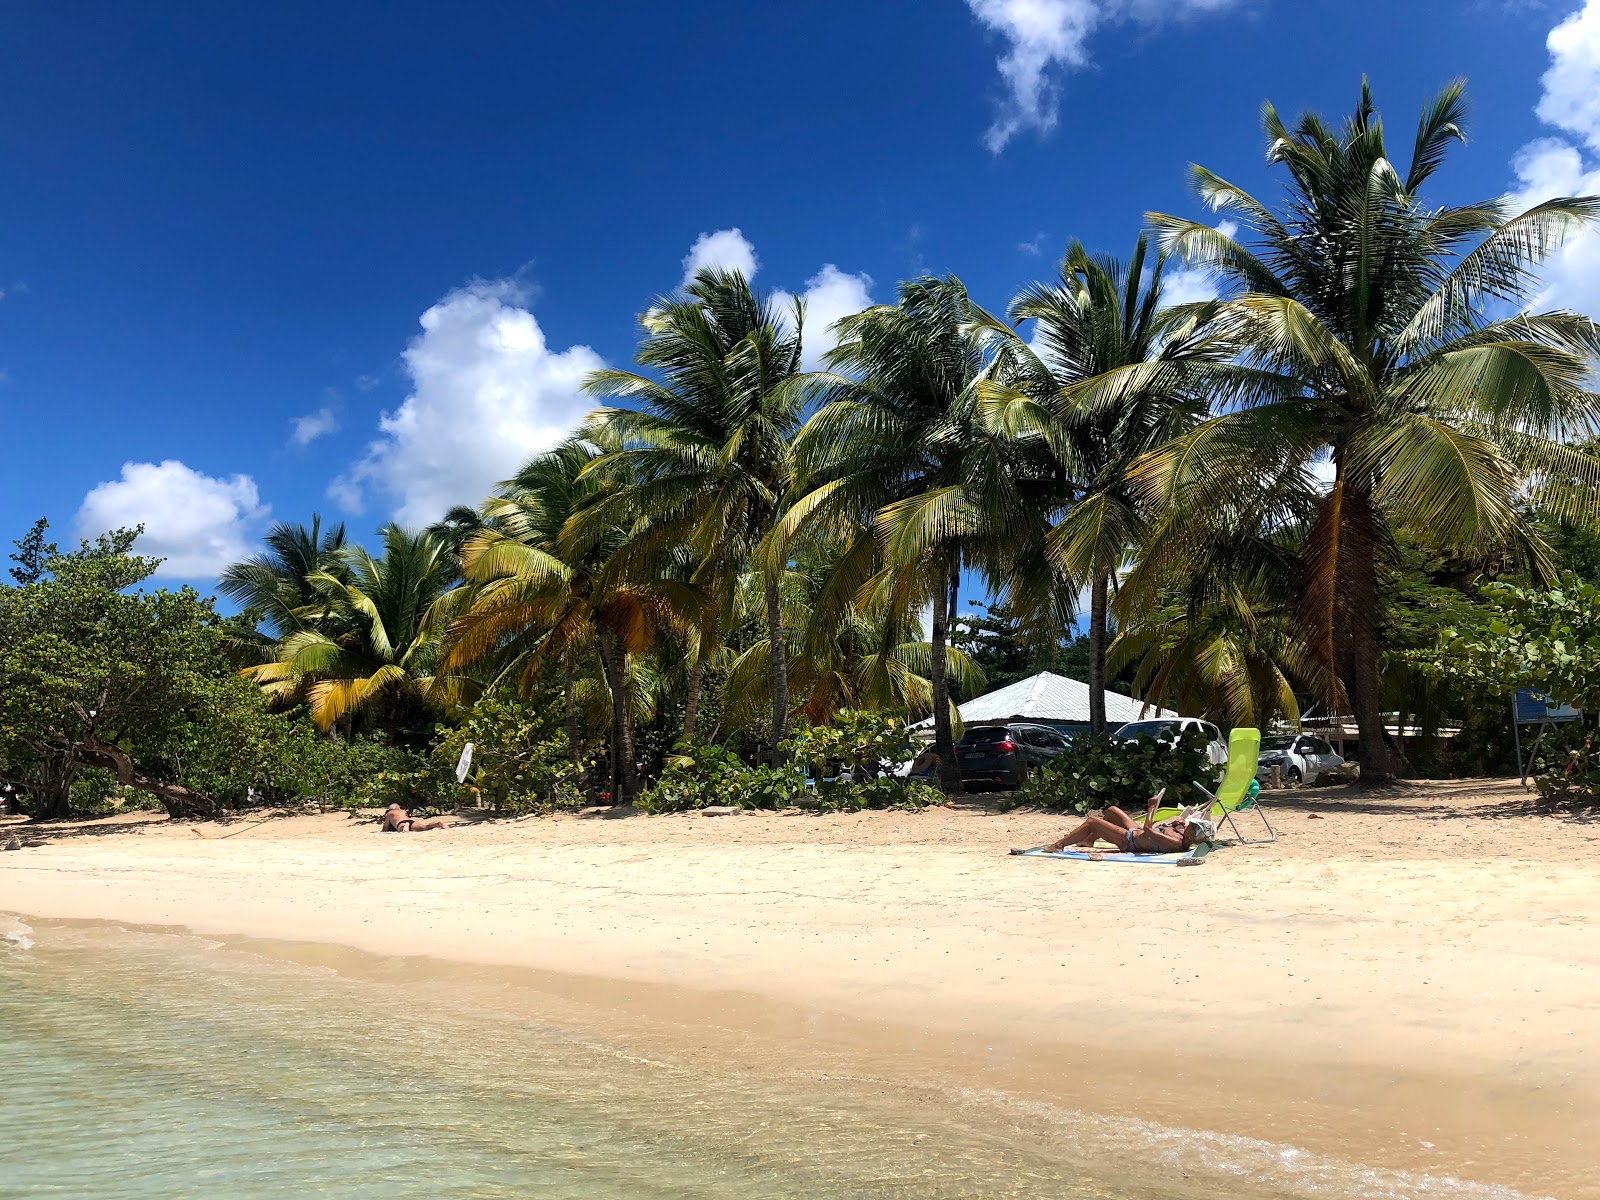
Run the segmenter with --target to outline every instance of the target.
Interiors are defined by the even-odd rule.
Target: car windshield
[[[1115,735],[1120,739],[1130,740],[1141,737],[1158,738],[1171,736],[1177,728],[1177,722],[1167,721],[1147,721],[1131,723],[1123,726]]]
[[[1009,731],[1003,727],[984,727],[967,730],[961,741],[967,744],[992,744],[1009,738]]]
[[[1260,749],[1264,751],[1281,751],[1288,750],[1292,745],[1295,739],[1291,736],[1271,736],[1262,739]]]

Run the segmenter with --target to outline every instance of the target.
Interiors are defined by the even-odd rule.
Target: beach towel
[[[1101,842],[1093,849],[1072,849],[1050,852],[1037,848],[1014,852],[1018,856],[1050,858],[1083,861],[1133,863],[1171,866],[1200,865],[1213,847],[1211,843],[1199,842],[1189,850],[1169,853],[1153,854],[1134,854],[1117,850],[1108,843]]]

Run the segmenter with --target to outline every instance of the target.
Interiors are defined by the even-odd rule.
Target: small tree
[[[109,768],[121,784],[153,794],[173,816],[211,815],[216,803],[208,796],[162,779],[153,766],[217,681],[229,676],[219,616],[194,590],[130,592],[153,572],[159,561],[131,554],[136,530],[118,530],[65,555],[43,544],[21,587],[0,588],[0,770],[32,795],[34,816],[44,819],[68,815],[72,783],[84,767]]]

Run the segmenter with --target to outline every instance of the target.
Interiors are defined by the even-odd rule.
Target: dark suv
[[[1032,769],[1067,749],[1068,739],[1063,732],[1053,727],[1029,723],[1013,722],[1002,725],[969,727],[956,746],[956,755],[964,783],[1015,788],[1020,786]]]

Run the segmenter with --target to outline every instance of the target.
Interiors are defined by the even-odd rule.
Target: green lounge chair
[[[1196,787],[1213,801],[1206,815],[1218,829],[1226,822],[1241,844],[1276,842],[1277,838],[1257,797],[1251,795],[1250,784],[1256,777],[1259,761],[1261,734],[1258,728],[1234,728],[1230,734],[1228,765],[1215,795],[1197,782]],[[1268,836],[1254,839],[1244,837],[1233,814],[1253,809],[1262,821]],[[1181,815],[1183,808],[1163,808],[1156,813],[1156,820],[1166,820]]]

